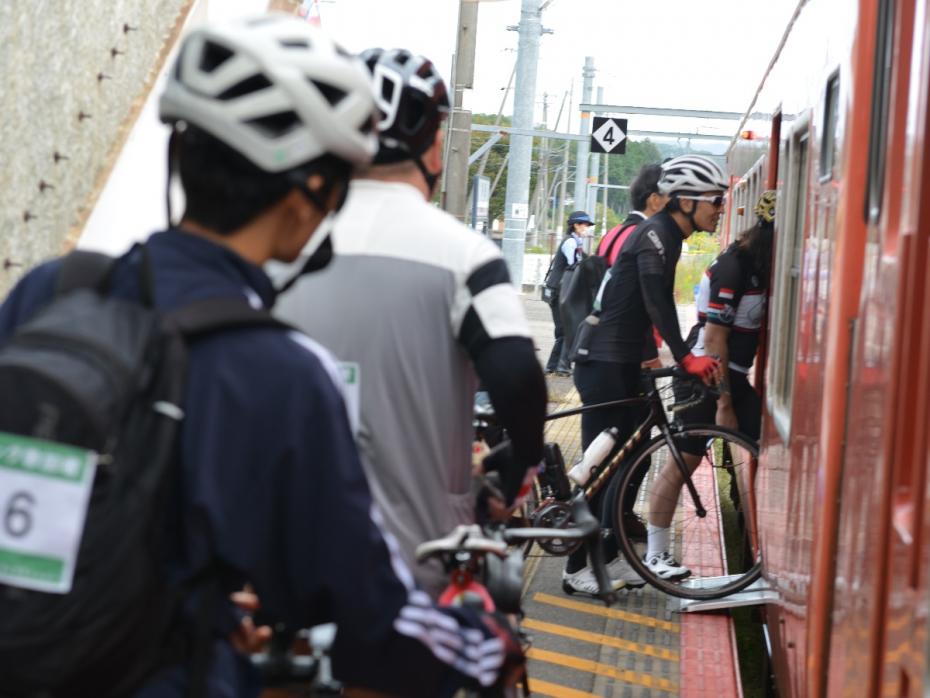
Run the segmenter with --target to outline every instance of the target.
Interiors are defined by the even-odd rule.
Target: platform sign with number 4
[[[625,154],[627,135],[627,120],[613,117],[593,117],[593,127],[590,146],[591,152],[611,154]]]
[[[70,590],[95,473],[97,458],[95,453],[66,445],[0,432],[0,582],[11,586],[53,593],[66,593]]]

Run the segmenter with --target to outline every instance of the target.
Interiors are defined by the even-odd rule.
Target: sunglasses
[[[680,196],[679,198],[697,201],[703,201],[711,203],[712,206],[716,208],[722,208],[725,202],[725,196],[721,195],[718,195],[713,197],[705,196]]]

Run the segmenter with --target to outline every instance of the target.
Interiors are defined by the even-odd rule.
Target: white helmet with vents
[[[196,125],[238,152],[266,172],[284,172],[329,153],[358,167],[369,163],[378,149],[378,140],[374,129],[377,113],[365,64],[336,45],[321,29],[289,15],[273,13],[259,18],[204,27],[192,31],[184,40],[159,105],[160,119],[171,123],[182,121]]]
[[[697,155],[686,155],[674,158],[662,165],[663,172],[658,184],[659,191],[665,195],[697,195],[708,192],[717,191],[726,191],[729,185],[727,178],[720,166],[708,157]]]

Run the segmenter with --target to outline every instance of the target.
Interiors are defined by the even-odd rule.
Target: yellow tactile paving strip
[[[631,642],[618,638],[596,633],[579,630],[556,624],[526,619],[522,625],[527,629],[545,632],[554,635],[571,638],[600,645],[615,647],[624,651],[633,652],[671,661],[679,661],[678,652],[662,648]]]
[[[531,660],[535,659],[607,677],[619,679],[627,683],[652,688],[656,688],[673,693],[677,693],[678,687],[676,683],[639,672],[619,669],[612,666],[560,653],[532,648],[527,654]]]
[[[608,608],[590,603],[575,601],[564,597],[560,597],[542,593],[533,594],[533,600],[542,603],[560,607],[583,613],[591,614],[660,629],[677,634],[680,630],[680,626],[676,623],[664,621],[646,615],[631,613],[614,608]]]
[[[529,654],[530,688],[534,695],[562,698],[628,698],[656,698],[679,694],[679,645],[680,627],[672,610],[674,602],[650,588],[635,592],[622,592],[619,602],[611,608],[584,596],[568,596],[560,589],[563,560],[546,556],[533,558],[529,561],[536,570],[525,586],[523,627],[534,639]],[[568,468],[580,457],[580,415],[547,422],[545,440],[558,443]],[[551,377],[549,413],[580,406],[580,400],[570,378]]]

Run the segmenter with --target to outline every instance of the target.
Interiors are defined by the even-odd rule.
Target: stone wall
[[[27,268],[72,246],[84,224],[148,92],[195,0],[6,0],[0,3],[0,115],[0,299]]]

